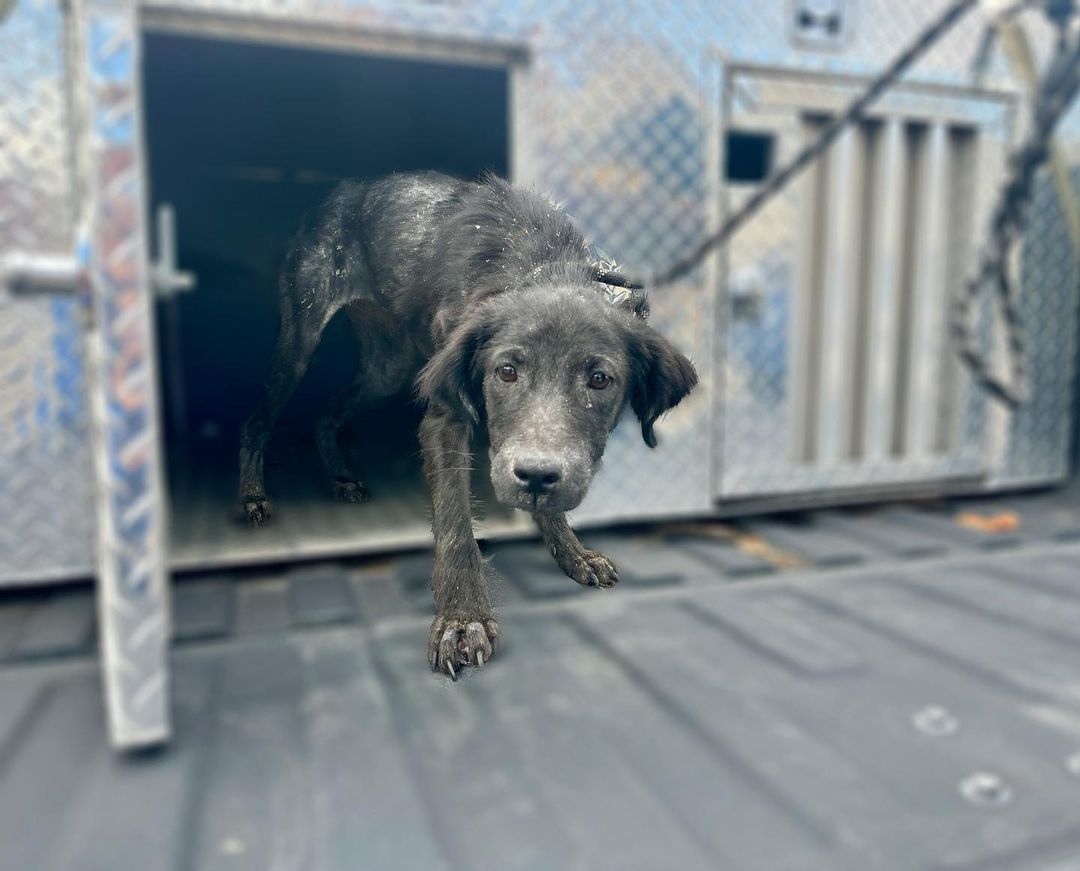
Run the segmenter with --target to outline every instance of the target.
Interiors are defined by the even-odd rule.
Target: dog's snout
[[[536,458],[523,458],[516,462],[513,469],[514,475],[521,487],[530,493],[539,494],[551,491],[557,486],[562,477],[561,471],[558,465],[552,461]]]
[[[492,455],[492,482],[496,495],[503,504],[520,509],[543,512],[568,511],[577,506],[583,498],[593,471],[583,456],[571,446],[554,445],[546,449],[533,447],[506,450]]]

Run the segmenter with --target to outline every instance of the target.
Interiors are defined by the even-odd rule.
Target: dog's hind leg
[[[361,503],[367,501],[369,493],[362,481],[352,475],[338,440],[340,431],[346,422],[357,415],[370,401],[364,392],[362,382],[355,382],[338,394],[318,422],[316,428],[316,442],[326,472],[330,478],[334,495],[338,501],[349,503]]]
[[[400,324],[375,307],[358,301],[345,309],[357,338],[359,355],[358,371],[353,383],[335,397],[316,425],[316,441],[326,471],[331,481],[334,494],[339,501],[358,504],[367,500],[368,492],[362,481],[353,475],[340,446],[339,437],[343,426],[375,403],[399,394],[409,386],[420,362],[419,354],[401,336]]]
[[[605,555],[585,548],[568,524],[564,513],[534,513],[534,519],[540,531],[545,544],[564,573],[581,585],[611,588],[618,582],[618,569]]]
[[[272,431],[286,404],[305,373],[327,323],[333,313],[325,308],[301,310],[286,301],[283,306],[282,319],[278,338],[271,362],[269,377],[263,397],[241,429],[239,459],[239,509],[243,519],[253,526],[263,525],[271,519],[271,507],[264,488],[264,453]]]

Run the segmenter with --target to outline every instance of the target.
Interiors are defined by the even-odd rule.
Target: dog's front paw
[[[585,586],[593,586],[605,589],[610,589],[618,583],[618,570],[612,561],[602,554],[598,552],[586,550],[579,558],[574,558],[565,572],[578,583]]]
[[[482,667],[494,655],[499,645],[499,630],[495,619],[480,616],[468,618],[440,616],[435,617],[428,635],[428,657],[433,671],[444,673],[456,681],[458,670],[466,666]]]
[[[367,489],[361,482],[340,477],[333,480],[333,493],[338,502],[360,504],[368,501],[369,493]]]
[[[241,498],[238,508],[239,517],[244,522],[253,527],[265,526],[272,520],[273,514],[270,501],[264,496],[250,496]]]

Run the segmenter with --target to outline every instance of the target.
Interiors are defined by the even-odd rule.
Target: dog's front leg
[[[455,679],[458,667],[468,665],[482,667],[495,651],[499,631],[486,593],[480,551],[473,534],[469,488],[471,465],[470,432],[468,426],[436,408],[431,408],[425,416],[420,429],[424,468],[432,498],[435,551],[432,585],[436,614],[428,638],[428,656],[433,670],[445,672]]]
[[[579,584],[611,589],[618,581],[617,567],[603,554],[585,548],[569,525],[563,513],[538,513],[533,514],[546,546],[564,573]]]

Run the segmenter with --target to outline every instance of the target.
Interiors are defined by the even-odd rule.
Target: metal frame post
[[[135,0],[76,0],[72,12],[74,103],[80,120],[77,148],[80,176],[78,256],[82,275],[82,289],[93,313],[88,342],[95,484],[97,579],[101,660],[111,741],[119,750],[158,744],[169,737],[167,649],[169,632],[164,501],[150,276],[147,260],[145,165],[142,143],[138,14]]]

